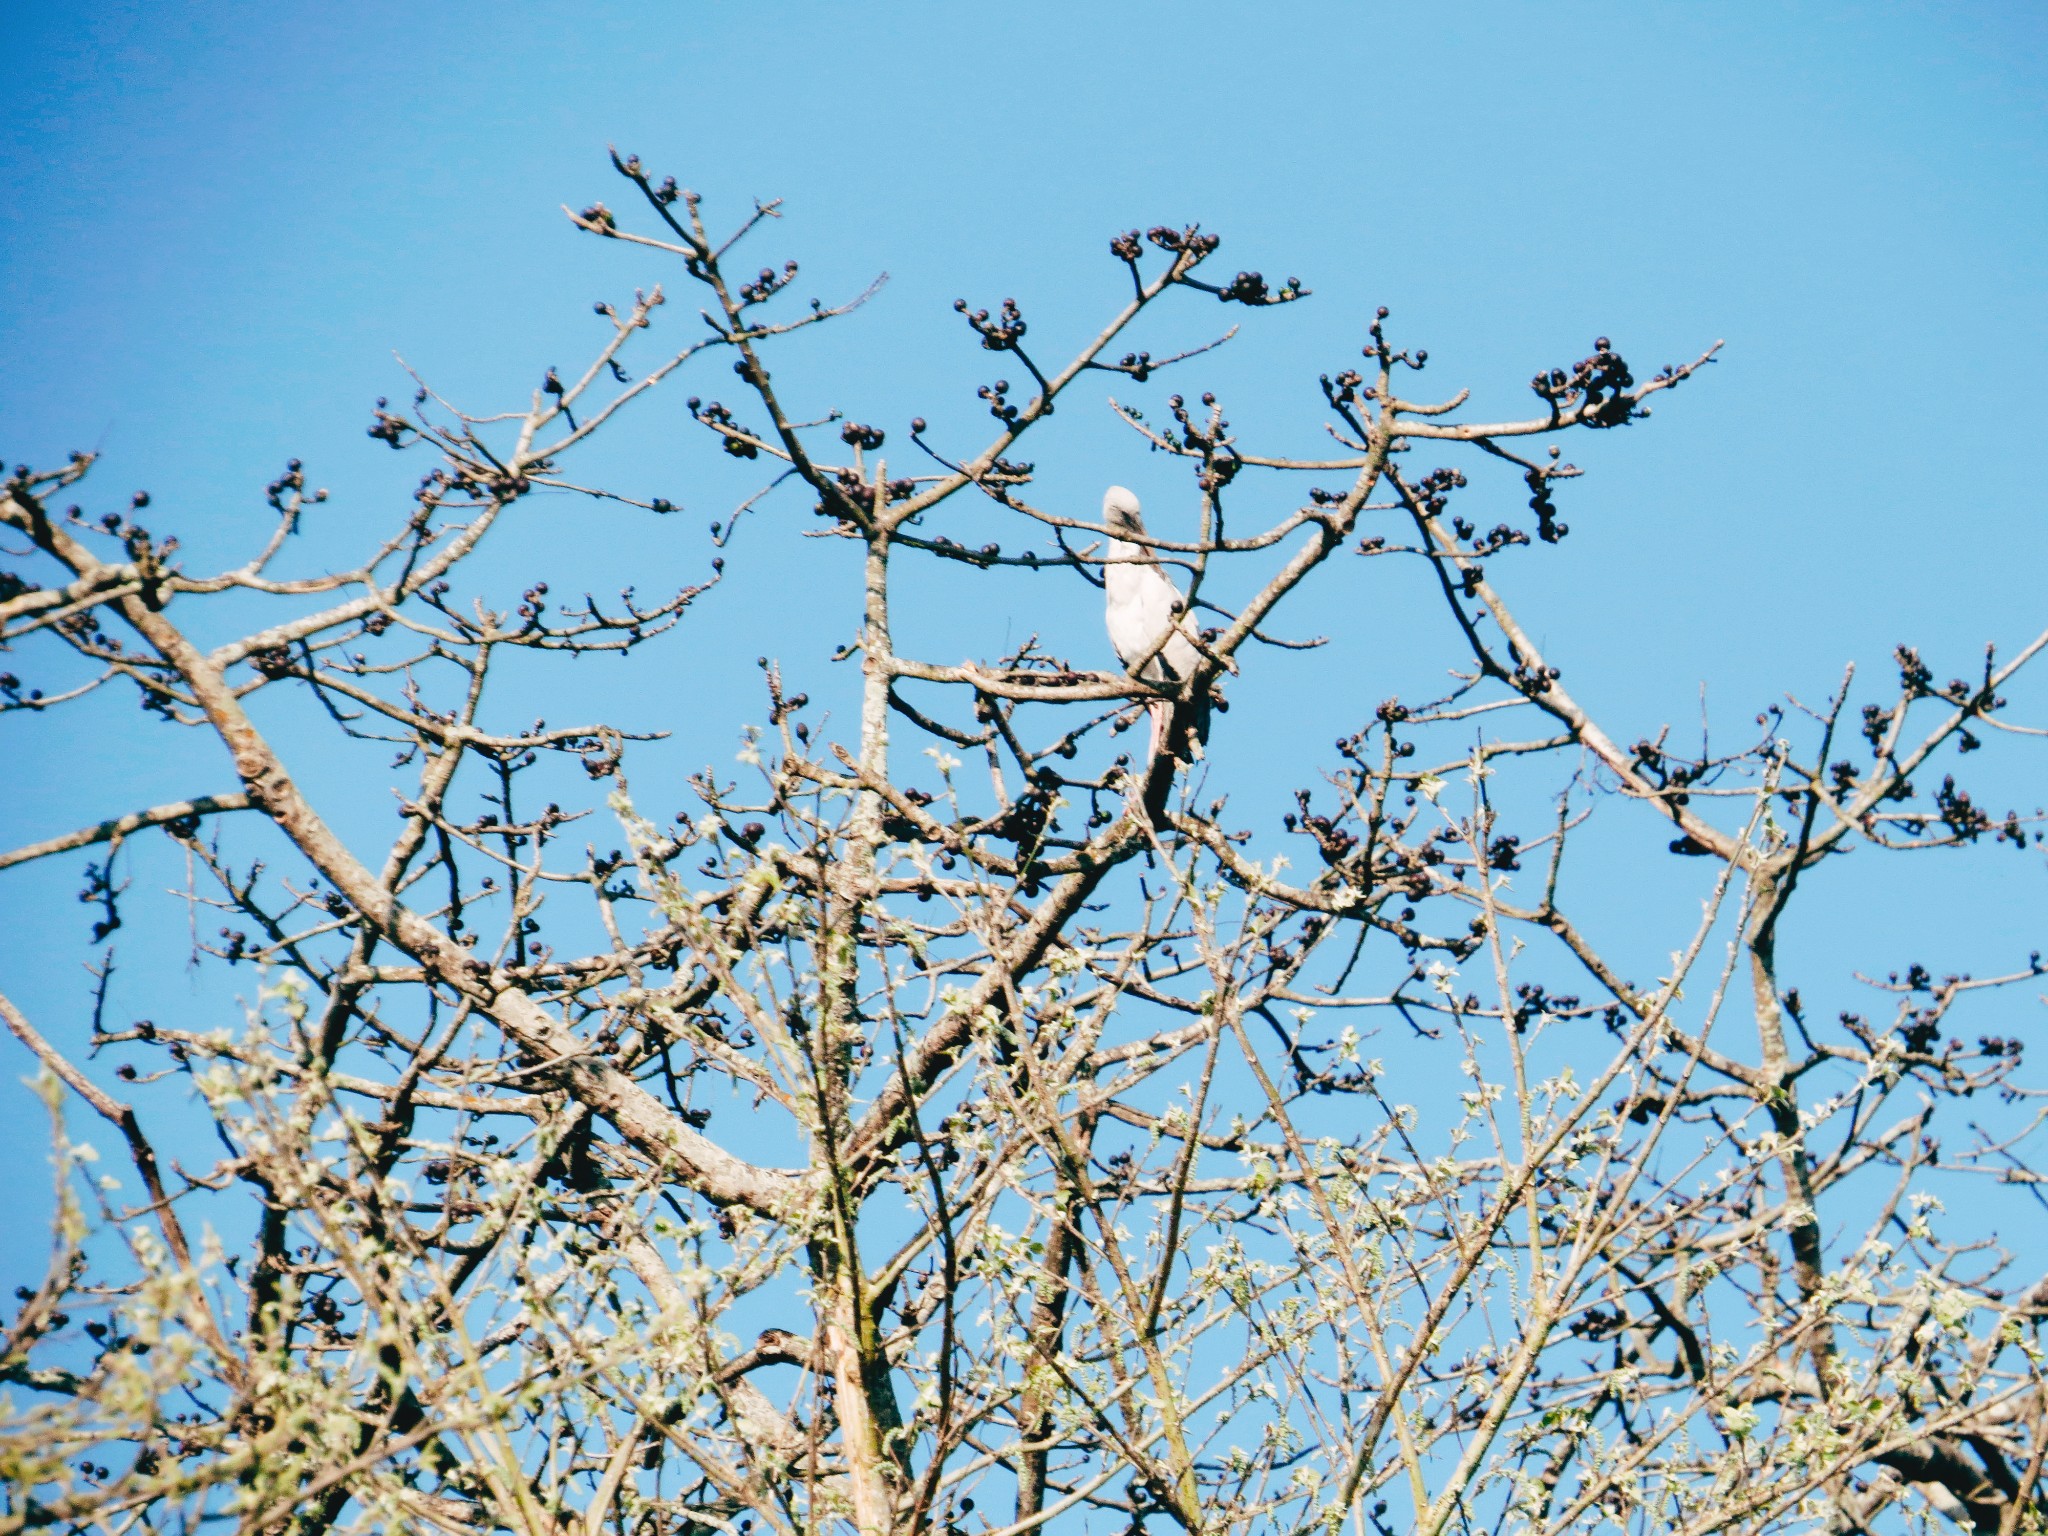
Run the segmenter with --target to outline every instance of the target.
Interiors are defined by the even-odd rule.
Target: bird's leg
[[[1155,759],[1166,746],[1171,717],[1171,704],[1162,700],[1153,700],[1147,705],[1151,723],[1151,736],[1149,757]]]

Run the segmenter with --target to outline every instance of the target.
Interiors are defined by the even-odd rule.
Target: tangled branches
[[[1970,1178],[2028,1190],[2035,1096],[2020,1038],[1964,1025],[2040,975],[2037,958],[1982,977],[1912,966],[1871,984],[1790,983],[1777,946],[1814,869],[1845,851],[2039,845],[2038,817],[1980,806],[1947,755],[2024,737],[2003,691],[2048,637],[1947,686],[1910,650],[1885,698],[1763,714],[1750,741],[1618,745],[1516,616],[1496,575],[1560,542],[1561,435],[1632,423],[1715,354],[1640,379],[1611,344],[1535,378],[1541,415],[1491,424],[1399,391],[1430,360],[1371,319],[1361,357],[1320,379],[1335,458],[1242,442],[1213,391],[1115,408],[1140,443],[1185,465],[1192,535],[1123,535],[1181,576],[1199,667],[1167,685],[1024,643],[1002,657],[942,663],[900,645],[891,602],[937,563],[1099,581],[1111,528],[1038,502],[1018,444],[1089,370],[1146,382],[1219,343],[1141,349],[1133,332],[1195,295],[1257,311],[1308,296],[1298,279],[1206,278],[1217,235],[1164,225],[1111,242],[1122,306],[1057,369],[1018,302],[957,312],[1018,379],[979,384],[980,447],[909,422],[916,472],[883,460],[889,430],[802,403],[766,363],[780,339],[860,305],[795,302],[796,262],[727,269],[778,215],[769,203],[717,237],[696,195],[615,156],[641,215],[589,205],[571,223],[676,267],[704,304],[702,332],[663,343],[662,286],[595,310],[610,334],[581,372],[547,369],[523,408],[471,415],[429,389],[374,409],[370,438],[431,460],[390,534],[348,570],[277,574],[322,498],[296,460],[264,491],[275,527],[246,565],[195,575],[141,514],[58,509],[92,458],[8,477],[0,518],[29,552],[0,581],[0,712],[28,721],[101,689],[132,688],[152,723],[216,738],[233,781],[14,848],[0,868],[84,853],[95,946],[140,898],[118,872],[124,841],[161,834],[190,858],[195,959],[262,982],[243,1019],[117,1017],[105,959],[86,1028],[0,1013],[42,1070],[60,1149],[53,1256],[7,1326],[4,1530],[154,1527],[231,1515],[247,1530],[1019,1532],[1081,1519],[1209,1533],[1310,1529],[1753,1529],[1922,1507],[1979,1530],[2032,1528],[2047,1429],[2038,1341],[2048,1290],[1986,1223],[1944,1219],[1936,1192]],[[842,729],[768,655],[737,775],[701,772],[673,817],[635,797],[632,748],[674,721],[533,722],[486,685],[494,665],[689,647],[693,606],[724,579],[723,555],[674,593],[562,600],[541,574],[499,599],[472,555],[538,492],[600,498],[660,519],[676,502],[584,486],[567,467],[585,441],[684,368],[730,368],[740,404],[690,398],[693,427],[766,482],[712,527],[722,549],[740,515],[806,517],[843,552],[861,676],[857,717]],[[1442,692],[1337,722],[1334,763],[1256,834],[1172,757],[1117,750],[1148,707],[1198,708],[1253,645],[1303,589],[1409,572],[1437,591],[1463,645]],[[1635,981],[1579,895],[1581,829],[1597,813],[1645,858],[1695,879],[1700,911],[1653,985]],[[397,833],[374,851],[324,817],[255,696],[292,700],[400,788]],[[161,1157],[144,1126],[174,1088],[196,1093],[219,1140],[211,1167]],[[142,1199],[75,1133],[78,1103],[119,1130]],[[266,623],[203,647],[199,612],[269,603]],[[1528,507],[1461,515],[1503,463]],[[1007,518],[1013,543],[966,541],[966,506]],[[1401,457],[1427,444],[1462,461],[1416,474]]]

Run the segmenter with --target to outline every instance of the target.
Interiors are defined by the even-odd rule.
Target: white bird
[[[1103,522],[1112,535],[1104,568],[1107,633],[1118,656],[1127,668],[1150,655],[1136,674],[1141,680],[1177,689],[1192,675],[1202,660],[1185,617],[1187,603],[1150,547],[1117,535],[1145,536],[1137,495],[1122,486],[1110,486],[1103,499]],[[1207,737],[1210,702],[1206,692],[1190,705],[1192,749],[1183,753],[1180,742],[1172,744],[1176,756],[1197,756]],[[1149,703],[1152,726],[1151,752],[1155,757],[1165,744],[1174,708],[1169,700],[1155,699]]]

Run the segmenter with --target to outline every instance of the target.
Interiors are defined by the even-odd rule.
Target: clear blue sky
[[[1018,295],[1049,342],[1081,335],[1117,298],[1103,243],[1118,228],[1198,219],[1225,235],[1224,264],[1301,275],[1317,296],[1257,328],[1216,369],[1239,425],[1305,448],[1322,418],[1312,380],[1352,356],[1371,305],[1390,303],[1402,339],[1431,349],[1431,377],[1514,411],[1535,368],[1577,357],[1603,332],[1649,368],[1727,338],[1726,361],[1639,429],[1572,446],[1592,475],[1564,497],[1574,537],[1508,584],[1577,684],[1626,734],[1696,717],[1702,684],[1729,721],[1916,640],[1943,678],[2041,628],[2048,197],[2048,13],[2033,4],[1172,4],[100,4],[0,11],[11,103],[0,124],[0,454],[42,464],[98,446],[95,511],[145,485],[198,564],[236,557],[261,526],[260,487],[294,454],[335,494],[323,538],[382,530],[419,469],[361,436],[372,398],[407,393],[395,349],[465,404],[501,409],[592,344],[589,303],[664,276],[656,265],[574,236],[558,207],[619,196],[602,154],[614,142],[734,211],[756,194],[789,200],[762,257],[801,256],[806,291],[838,297],[885,268],[894,280],[871,310],[796,354],[818,382],[807,397],[896,429],[914,412],[964,422],[981,369],[949,305]],[[127,704],[26,724],[11,719],[0,837],[9,845],[156,799],[228,787],[217,749],[153,729]],[[1313,599],[1354,648],[1254,691],[1229,718],[1253,787],[1300,780],[1271,766],[1329,746],[1332,688],[1341,716],[1436,672],[1416,597],[1339,588]],[[583,569],[617,572],[620,537],[650,582],[699,569],[723,481],[671,399],[622,434],[604,469],[692,507],[688,528],[535,519],[509,570],[572,588]],[[76,862],[0,877],[0,983],[58,1037],[80,1037]],[[1927,861],[1924,889],[1947,923],[1935,965],[1991,967],[2042,942],[2040,860]],[[765,533],[743,579],[784,605],[791,667],[812,667],[853,620],[818,548]],[[1043,626],[1075,654],[1101,642],[1083,594],[1012,586],[1015,606],[925,615],[940,660]],[[1081,510],[1114,478],[1167,505],[1163,472],[1110,430],[1080,421],[1045,489]],[[721,757],[754,701],[712,677],[632,701]],[[124,983],[126,1012],[211,1005],[175,971]],[[1929,921],[1916,904],[1858,913],[1874,963]],[[26,1109],[14,1057],[0,1054],[0,1116]],[[1190,311],[1150,341],[1196,340],[1214,316]],[[0,1167],[40,1166],[34,1136],[0,1149]],[[165,885],[176,867],[147,854],[137,881]],[[1984,796],[2031,805],[2039,777]],[[1480,517],[1520,505],[1504,481]]]

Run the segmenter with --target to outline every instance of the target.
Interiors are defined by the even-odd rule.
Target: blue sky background
[[[0,454],[41,465],[95,447],[94,512],[145,486],[194,567],[240,559],[266,528],[259,490],[294,455],[333,493],[306,557],[352,551],[395,522],[421,465],[362,437],[373,397],[408,393],[394,350],[475,410],[517,407],[547,366],[578,364],[598,343],[589,303],[678,275],[570,230],[559,206],[624,198],[602,155],[615,142],[735,216],[755,195],[788,199],[759,256],[804,261],[800,291],[836,299],[889,271],[876,303],[783,354],[802,409],[836,407],[893,430],[922,413],[954,444],[977,440],[973,386],[990,376],[950,306],[1017,296],[1052,358],[1090,334],[1123,292],[1104,243],[1119,228],[1198,220],[1226,237],[1219,264],[1303,277],[1316,297],[1255,321],[1214,363],[1150,389],[1219,387],[1248,444],[1312,450],[1324,416],[1313,381],[1352,359],[1374,304],[1392,305],[1397,338],[1429,349],[1438,394],[1469,386],[1487,414],[1526,412],[1528,376],[1610,334],[1643,373],[1726,337],[1725,361],[1638,428],[1570,445],[1589,475],[1561,495],[1573,537],[1499,578],[1581,695],[1623,740],[1701,711],[1738,725],[1786,690],[1822,696],[1852,659],[1885,679],[1892,645],[1913,640],[1943,679],[2041,629],[2044,388],[2048,14],[2033,5],[1040,4],[122,5],[0,11],[12,102],[0,125]],[[838,547],[804,540],[793,500],[742,534],[731,583],[693,616],[689,645],[625,678],[596,664],[536,685],[551,720],[606,712],[683,738],[635,776],[656,807],[758,711],[751,656],[773,649],[816,696],[832,696],[821,659],[855,621]],[[1428,688],[1451,656],[1430,594],[1383,562],[1323,581],[1292,623],[1345,637],[1307,661],[1258,660],[1219,736],[1216,771],[1276,819],[1281,795],[1383,696]],[[695,580],[735,480],[682,416],[681,397],[720,385],[680,378],[578,467],[590,477],[683,502],[690,515],[655,525],[570,506],[534,507],[493,566],[507,595],[539,575],[561,591]],[[1836,915],[1790,941],[1833,981],[1852,967],[2002,968],[2043,943],[2041,859],[1993,853],[1918,861],[1904,885],[1842,875]],[[219,749],[110,700],[29,722],[10,716],[0,837],[9,846],[151,801],[230,787]],[[939,578],[905,620],[935,660],[990,653],[1035,628],[1058,650],[1100,661],[1099,599],[1075,582]],[[0,985],[60,1040],[83,1035],[77,860],[0,874]],[[1110,479],[1137,486],[1165,532],[1180,486],[1082,391],[1036,444],[1043,502],[1086,513]],[[143,933],[115,994],[121,1015],[217,1012],[240,984],[188,977],[165,926]],[[388,780],[322,754],[303,765],[315,801],[345,825],[388,829]],[[1161,352],[1205,338],[1244,310],[1184,305],[1136,340]],[[1993,809],[2038,803],[2044,775],[2023,750],[1977,779]],[[1485,526],[1521,508],[1516,482],[1478,477],[1468,514]],[[178,877],[161,839],[137,840],[130,872],[142,888]],[[0,1167],[40,1178],[43,1142],[25,1119]],[[0,1124],[32,1112],[12,1058],[0,1057]],[[1683,935],[1643,920],[1644,955],[1659,959]],[[1660,871],[1671,916],[1698,892]]]

